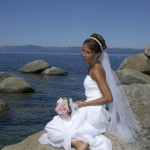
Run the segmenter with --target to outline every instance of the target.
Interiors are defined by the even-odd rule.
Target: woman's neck
[[[99,63],[99,61],[97,60],[95,61],[90,63],[89,66],[90,69],[94,68],[97,63]]]

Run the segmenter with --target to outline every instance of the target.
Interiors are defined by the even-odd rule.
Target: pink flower
[[[62,98],[60,97],[57,102],[57,106],[56,106],[55,110],[61,118],[65,119],[69,119],[72,115],[74,112],[75,111],[78,109],[77,104],[74,102],[73,101],[71,98],[68,99],[64,97],[65,98]]]
[[[59,97],[61,98],[57,101],[57,105],[55,109],[55,110],[61,118],[67,119],[71,117],[72,110],[71,109],[69,101],[67,98],[63,98]]]

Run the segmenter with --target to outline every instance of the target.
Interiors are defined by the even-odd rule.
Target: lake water
[[[0,71],[3,71],[16,74],[18,76],[23,78],[30,83],[35,90],[35,93],[25,94],[4,94],[0,93],[0,98],[8,103],[10,110],[0,117],[0,149],[4,146],[17,143],[21,141],[30,135],[38,132],[44,129],[47,122],[52,119],[52,117],[57,114],[54,110],[56,102],[60,96],[64,96],[71,97],[75,101],[79,99],[84,99],[83,81],[87,71],[87,64],[83,63],[82,59],[80,54],[50,54],[52,53],[46,54],[42,54],[8,53],[0,53]],[[23,74],[17,71],[18,68],[20,68],[29,61],[38,60],[38,59],[47,61],[50,65],[66,69],[68,72],[68,76],[46,76],[31,74]],[[114,71],[116,70],[124,58],[125,58],[130,54],[117,55],[119,54],[109,54],[110,58],[111,65]]]

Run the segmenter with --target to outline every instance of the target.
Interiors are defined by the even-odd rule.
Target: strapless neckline
[[[91,79],[91,80],[95,81],[89,74],[85,75]]]
[[[84,81],[84,85],[86,98],[87,100],[91,100],[96,99],[102,97],[102,94],[97,84],[97,83],[94,79],[93,80],[89,74],[87,74]]]

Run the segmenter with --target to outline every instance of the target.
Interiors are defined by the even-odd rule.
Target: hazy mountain
[[[2,52],[5,53],[3,52],[11,53],[9,52],[14,53],[81,53],[82,49],[82,47],[44,47],[32,45],[26,45],[24,46],[4,46],[0,47],[0,53]],[[130,54],[140,53],[144,51],[144,49],[140,49],[126,48],[107,48],[107,52],[111,54],[128,54],[132,53]]]

